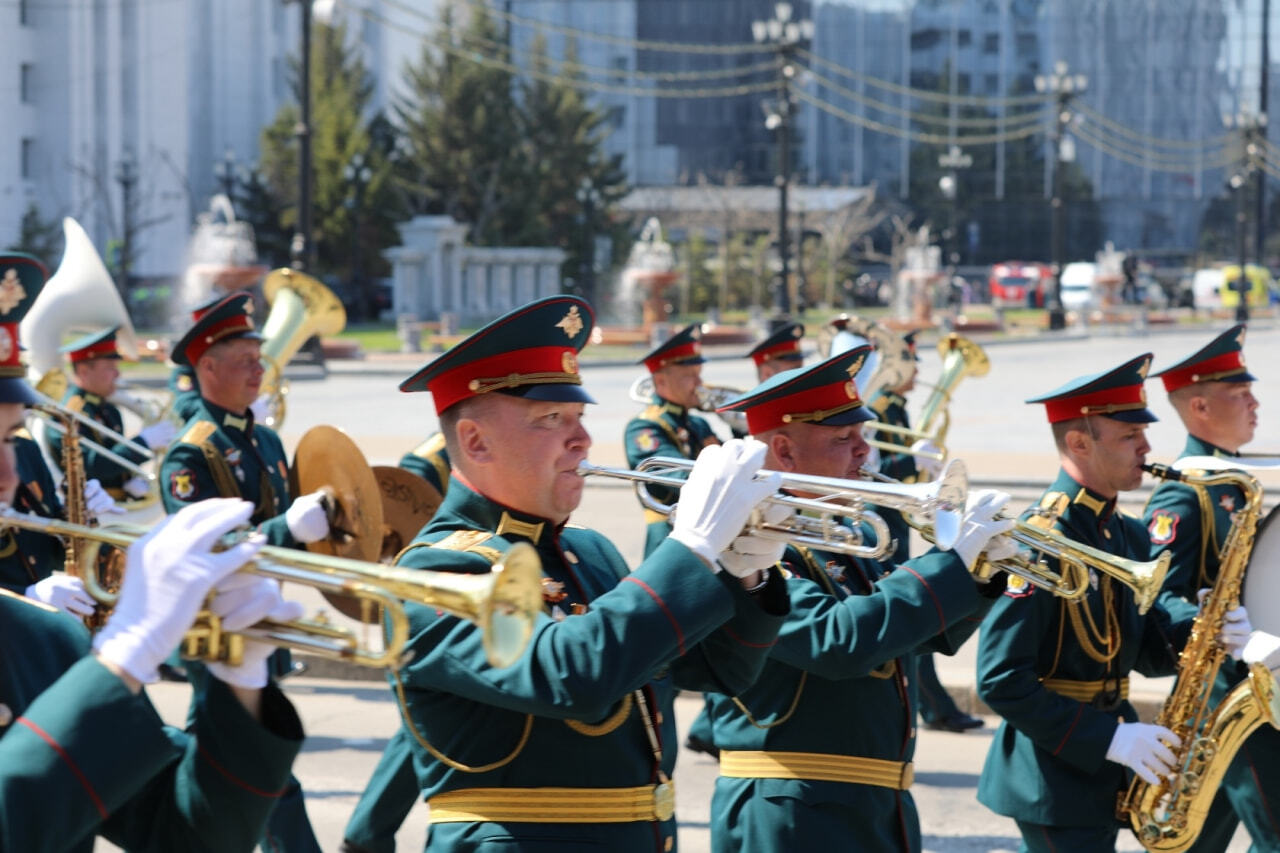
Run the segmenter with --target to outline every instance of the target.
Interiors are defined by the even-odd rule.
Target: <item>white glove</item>
[[[329,523],[325,505],[326,495],[322,492],[318,491],[296,498],[286,512],[286,523],[291,534],[298,542],[306,544],[324,539],[329,533]]]
[[[267,395],[259,395],[250,405],[250,410],[252,411],[255,424],[265,424],[270,413],[270,397]]]
[[[1257,630],[1252,636],[1242,652],[1241,660],[1247,664],[1262,663],[1269,669],[1273,671],[1280,669],[1280,638],[1263,630]]]
[[[751,534],[744,534],[735,538],[728,548],[719,555],[719,564],[732,575],[739,578],[747,577],[758,571],[768,570],[782,558],[786,545],[786,541],[777,541]],[[771,524],[777,524],[783,521],[791,514],[792,510],[784,505],[772,503],[761,512],[761,520]]]
[[[961,521],[960,530],[952,549],[961,558],[968,569],[972,570],[979,557],[987,548],[991,540],[998,535],[1006,533],[1014,527],[1014,519],[997,520],[995,517],[1009,500],[1010,494],[998,490],[984,489],[970,493],[966,512]],[[1003,543],[998,543],[997,547],[1004,548]]]
[[[1158,784],[1160,776],[1168,776],[1173,770],[1176,758],[1169,746],[1177,747],[1181,745],[1181,739],[1170,730],[1161,726],[1141,723],[1120,723],[1117,728],[1106,754],[1106,759],[1128,767],[1149,784]]]
[[[151,449],[158,449],[168,446],[175,438],[177,429],[174,423],[168,420],[161,420],[140,430],[138,437]]]
[[[1241,661],[1243,649],[1250,639],[1253,629],[1246,610],[1242,604],[1224,614],[1224,621],[1217,638],[1230,657]]]
[[[264,541],[258,536],[216,554],[212,551],[223,535],[247,522],[254,506],[244,500],[215,498],[190,505],[162,521],[128,549],[126,568],[118,602],[109,620],[93,641],[97,654],[145,684],[158,679],[157,667],[182,640],[214,584],[250,559]]]
[[[731,440],[721,445],[708,446],[702,450],[681,492],[670,537],[690,548],[718,572],[720,567],[716,560],[742,530],[753,510],[765,497],[777,491],[782,479],[777,473],[757,480],[755,476],[766,455],[767,446],[753,438]]]
[[[1007,534],[998,534],[989,540],[983,552],[987,560],[993,562],[1007,560],[1018,554],[1020,547],[1018,543]]]
[[[27,587],[24,592],[25,596],[54,607],[73,617],[78,618],[92,614],[96,606],[95,602],[84,589],[83,581],[79,578],[70,576],[59,572]]]
[[[283,600],[279,583],[271,579],[239,572],[222,579],[214,588],[214,596],[209,607],[211,612],[221,618],[223,631],[238,632],[264,619],[286,622],[301,618],[303,611],[301,603]],[[235,666],[220,662],[209,662],[208,667],[210,673],[224,682],[247,688],[260,688],[266,686],[268,679],[267,660],[276,648],[271,644],[245,638],[242,662]]]
[[[98,516],[108,513],[121,513],[125,512],[105,490],[98,479],[94,478],[86,481],[84,491],[84,499],[85,507],[90,515]]]
[[[142,477],[133,477],[126,481],[122,487],[129,496],[136,499],[140,499],[145,497],[150,493],[151,487],[151,482]]]
[[[941,454],[940,450],[933,442],[926,439],[920,439],[911,445],[910,452],[914,457],[916,469],[920,476],[921,481],[937,479],[944,465],[940,459],[920,454],[924,453]]]

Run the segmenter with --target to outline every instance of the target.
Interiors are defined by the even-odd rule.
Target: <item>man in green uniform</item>
[[[399,461],[399,467],[418,475],[434,489],[438,497],[442,499],[447,491],[451,468],[449,457],[443,434],[436,431],[411,451],[405,454]]]
[[[241,497],[255,505],[250,520],[272,545],[294,547],[325,538],[330,532],[324,496],[318,492],[291,499],[286,456],[277,433],[256,423],[250,405],[258,396],[264,370],[260,358],[261,339],[254,327],[250,294],[241,293],[229,296],[204,314],[174,347],[174,361],[194,368],[202,398],[180,437],[169,447],[161,466],[160,483],[162,501],[168,513],[212,497]],[[264,847],[289,851],[319,851],[306,814],[301,789],[294,780],[270,820]],[[278,654],[273,661],[276,674],[288,673],[287,657]],[[201,679],[198,666],[187,668],[195,681]]]
[[[781,578],[770,570],[781,548],[740,533],[753,507],[776,488],[777,477],[755,477],[765,448],[737,440],[704,451],[680,493],[680,507],[672,532],[655,552],[630,574],[618,551],[600,535],[565,523],[581,499],[583,483],[577,472],[591,443],[581,421],[586,401],[576,360],[594,322],[587,302],[561,295],[533,302],[481,329],[401,384],[402,391],[431,391],[455,470],[444,504],[400,562],[409,567],[483,574],[516,542],[533,544],[543,564],[545,610],[536,620],[531,645],[513,665],[499,670],[486,662],[478,627],[430,607],[409,605],[413,660],[392,679],[413,744],[415,769],[430,808],[429,850],[474,851],[501,845],[517,849],[674,850],[672,773],[675,757],[674,686],[742,690],[757,674],[786,609]]]
[[[918,656],[916,684],[918,689],[920,718],[931,728],[959,732],[982,727],[983,721],[960,710],[937,676],[931,652],[927,651]],[[914,389],[917,376],[916,331],[902,336],[906,363],[911,367],[903,381],[896,385],[875,390],[867,405],[875,415],[877,422],[910,429],[906,395]],[[942,468],[942,462],[935,457],[939,450],[933,442],[921,438],[902,452],[883,451],[879,455],[879,472],[903,483],[913,483],[936,479]],[[881,512],[898,544],[893,561],[900,563],[908,560],[911,530],[901,514],[890,509]],[[882,442],[903,445],[902,436],[878,431],[873,437]]]
[[[704,447],[720,443],[707,420],[692,413],[700,403],[701,365],[706,362],[701,353],[701,330],[697,324],[691,323],[640,360],[652,374],[654,389],[652,401],[641,413],[629,421],[625,429],[624,440],[628,464],[634,468],[647,458],[658,456],[694,459]],[[670,521],[660,513],[645,507],[644,514],[646,525],[645,557],[651,555],[671,531]],[[656,488],[649,491],[659,500],[668,503],[677,500],[677,493],[667,489]]]
[[[1242,350],[1246,328],[1238,324],[1220,335],[1197,352],[1158,373],[1172,405],[1189,433],[1180,457],[1193,456],[1234,457],[1255,436],[1258,402],[1251,391],[1254,378],[1246,368]],[[1170,480],[1157,485],[1143,515],[1150,535],[1152,556],[1169,549],[1174,555],[1160,600],[1175,618],[1193,618],[1198,606],[1197,591],[1214,586],[1218,578],[1222,547],[1230,530],[1232,514],[1244,506],[1244,495],[1238,488],[1228,485],[1200,489]],[[1265,725],[1248,738],[1231,763],[1192,851],[1222,851],[1228,846],[1239,822],[1244,821],[1256,851],[1280,851],[1280,732]],[[1228,662],[1220,670],[1209,701],[1215,706],[1245,675],[1245,668]]]
[[[98,834],[128,850],[249,851],[302,743],[302,728],[291,705],[266,679],[265,658],[270,649],[250,640],[242,666],[210,665],[211,686],[188,734],[164,726],[140,687],[157,679],[157,667],[193,621],[210,591],[217,593],[209,606],[228,630],[239,630],[263,618],[296,618],[300,610],[281,601],[276,583],[232,573],[258,549],[248,541],[216,555],[212,550],[223,534],[247,518],[251,506],[238,501],[207,503],[166,521],[129,548],[125,583],[110,619],[91,642],[85,629],[44,604],[0,590],[0,849],[10,851],[90,851]],[[23,407],[37,402],[18,357],[18,327],[47,276],[41,264],[24,255],[0,257],[0,436],[0,503],[13,504],[27,477],[19,469],[13,437],[23,430]],[[38,570],[46,575],[61,567],[61,558]]]
[[[116,340],[119,326],[94,332],[60,349],[69,356],[71,367],[71,384],[62,402],[63,406],[119,434],[124,432],[123,420],[119,408],[108,399],[116,391],[119,374],[117,363],[121,359]],[[93,446],[84,444],[81,451],[86,476],[98,479],[115,499],[144,497],[150,489],[149,482],[96,450]],[[142,429],[133,443],[157,452],[172,442],[176,429],[171,421],[161,420]],[[116,441],[81,424],[79,429],[87,437],[116,455],[139,465],[148,459],[147,455],[124,443]],[[61,467],[63,435],[50,430],[49,446],[56,463]]]
[[[1126,767],[1151,782],[1171,771],[1178,737],[1164,727],[1140,723],[1127,697],[1130,670],[1161,676],[1174,671],[1177,651],[1186,643],[1191,619],[1173,621],[1159,603],[1143,616],[1129,587],[1091,569],[1084,598],[1068,601],[1027,584],[1013,582],[988,614],[979,640],[978,687],[980,697],[1004,719],[992,743],[979,783],[978,799],[997,813],[1016,819],[1026,851],[1112,851],[1117,841],[1116,796],[1127,784]],[[1151,543],[1140,521],[1116,511],[1117,494],[1140,486],[1147,451],[1146,426],[1157,418],[1147,409],[1143,387],[1152,357],[1147,353],[1108,371],[1079,378],[1052,392],[1027,402],[1045,404],[1061,464],[1059,476],[1029,516],[1031,524],[1056,530],[1072,540],[1123,558],[1148,559]],[[1228,615],[1222,638],[1236,654],[1246,638],[1247,616],[1240,607]]]
[[[952,508],[960,533],[950,551],[935,551],[900,566],[809,547],[788,547],[784,558],[791,609],[760,678],[744,692],[710,694],[712,719],[721,762],[712,807],[712,846],[714,851],[814,850],[844,841],[860,851],[917,851],[922,847],[918,819],[910,792],[915,723],[910,677],[912,656],[923,644],[949,650],[975,630],[983,612],[1003,589],[1003,581],[976,582],[969,569],[984,551],[991,560],[1009,556],[1017,549],[1004,535],[1013,522],[994,519],[1008,495],[992,492],[973,495],[973,509]],[[849,350],[813,367],[783,372],[727,404],[726,409],[745,412],[752,436],[769,446],[766,467],[788,474],[813,475],[856,482],[869,450],[860,425],[873,417],[863,405],[852,379],[871,350],[864,346]]]
[[[201,397],[194,368],[189,364],[175,364],[169,376],[168,387],[173,396],[170,407],[179,422],[184,424],[196,413]],[[191,322],[198,322],[206,312],[226,298],[227,294],[218,293],[194,307],[191,312]]]

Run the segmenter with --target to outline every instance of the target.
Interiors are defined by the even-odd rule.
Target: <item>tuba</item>
[[[291,268],[280,268],[268,274],[263,284],[263,294],[271,309],[260,333],[263,338],[261,357],[265,372],[260,391],[269,398],[269,412],[264,424],[274,429],[279,429],[285,416],[288,385],[283,376],[284,368],[312,336],[338,334],[346,325],[345,310],[339,298],[318,280]]]
[[[1256,479],[1242,470],[1232,470],[1235,461],[1204,457],[1189,457],[1179,461],[1177,469],[1162,465],[1144,465],[1144,470],[1162,479],[1180,481],[1197,490],[1217,485],[1234,485],[1243,491],[1246,504],[1236,512],[1222,550],[1218,576],[1195,617],[1191,635],[1180,656],[1176,684],[1155,722],[1181,737],[1181,747],[1175,749],[1175,773],[1172,780],[1163,778],[1154,786],[1137,777],[1117,801],[1117,815],[1127,820],[1138,839],[1148,851],[1184,851],[1196,841],[1226,770],[1247,737],[1262,724],[1280,725],[1275,678],[1263,664],[1251,665],[1248,678],[1235,686],[1217,706],[1210,706],[1211,690],[1227,654],[1216,638],[1226,613],[1238,605],[1244,576],[1253,551],[1263,492]],[[1264,610],[1275,606],[1269,600]]]
[[[986,375],[990,368],[989,360],[983,349],[973,341],[955,333],[950,333],[938,343],[938,351],[943,360],[942,372],[930,395],[921,411],[918,428],[923,433],[932,437],[935,444],[943,447],[949,427],[949,416],[948,407],[954,389],[965,376],[981,377]],[[941,421],[935,429],[935,422],[940,417]]]

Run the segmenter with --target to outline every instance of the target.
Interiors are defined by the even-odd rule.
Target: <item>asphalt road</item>
[[[986,377],[964,379],[952,400],[947,444],[953,456],[965,459],[974,481],[1013,483],[1023,504],[1030,501],[1056,473],[1057,462],[1041,407],[1024,405],[1025,398],[1052,390],[1073,377],[1110,368],[1144,351],[1156,352],[1155,369],[1180,359],[1206,343],[1214,331],[1200,328],[1190,331],[1160,331],[1145,335],[1126,330],[1091,337],[991,345],[987,349],[992,368]],[[337,850],[342,827],[397,720],[390,694],[382,682],[335,681],[302,677],[285,682],[310,733],[296,770],[306,789],[310,814],[326,851]],[[392,464],[437,427],[429,395],[398,393],[396,384],[428,359],[386,357],[334,365],[327,379],[314,378],[302,370],[293,379],[283,437],[290,450],[307,428],[319,424],[339,425],[353,437],[371,464]],[[913,793],[920,807],[927,851],[1013,851],[1018,847],[1014,824],[975,804],[975,785],[995,720],[988,719],[988,729],[964,735],[922,731]],[[621,438],[626,421],[640,408],[626,394],[639,369],[629,365],[592,365],[589,349],[584,358],[584,384],[599,403],[589,408],[587,424],[593,436],[592,462],[624,466]],[[633,565],[640,560],[643,542],[642,522],[632,494],[616,480],[593,481],[574,520],[607,533]],[[683,755],[676,779],[683,851],[708,850],[707,819],[716,765],[706,757]],[[1280,449],[1266,402],[1278,399],[1280,335],[1266,320],[1252,329],[1246,350],[1252,370],[1261,378],[1254,389],[1263,403],[1257,449]],[[1185,437],[1157,382],[1149,386],[1150,406],[1162,419],[1149,430],[1153,460],[1170,460],[1179,452]],[[704,367],[704,382],[744,388],[752,384],[753,371],[747,360],[715,358]],[[958,695],[972,682],[974,642],[953,659],[938,658],[940,677]],[[186,709],[186,687],[162,684],[150,691],[168,719],[181,720]],[[399,838],[401,850],[419,850],[425,834],[424,807],[417,808]],[[936,351],[921,348],[921,378],[932,380],[941,365]],[[694,699],[681,699],[676,714],[686,726],[698,707]],[[1168,691],[1168,679],[1134,686],[1156,697]],[[313,607],[323,606],[318,596],[306,589],[294,593]],[[1125,833],[1120,850],[1141,849]],[[927,390],[914,393],[914,411],[922,404]],[[1247,840],[1238,837],[1231,850],[1247,850]]]

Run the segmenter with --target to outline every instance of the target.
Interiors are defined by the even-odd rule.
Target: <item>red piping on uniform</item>
[[[79,781],[91,800],[101,819],[107,819],[110,813],[106,808],[87,777],[71,757],[58,742],[35,723],[24,716],[18,718],[18,722],[24,724],[55,751]]]
[[[739,644],[751,648],[770,648],[776,645],[776,639],[766,643],[756,643],[750,642],[740,637],[728,627],[724,625],[723,629],[726,635]]]
[[[281,797],[287,789],[287,785],[274,792],[265,791],[248,784],[222,767],[197,740],[197,749],[200,756],[219,773],[237,786],[258,796],[271,799],[275,799]]]
[[[939,621],[941,626],[939,631],[946,631],[947,625],[944,612],[938,599],[928,582],[917,572],[912,568],[904,564],[898,567],[907,571],[917,578],[921,582],[933,601],[938,614]]]
[[[641,580],[637,579],[634,575],[630,575],[623,580],[637,584],[649,594],[662,610],[667,617],[676,633],[679,655],[683,656],[686,652],[683,633],[676,619],[660,596],[654,590]]]
[[[1085,705],[1081,703],[1068,731],[1058,746],[1054,750],[1052,754],[1056,757],[1069,740],[1082,715]]]

